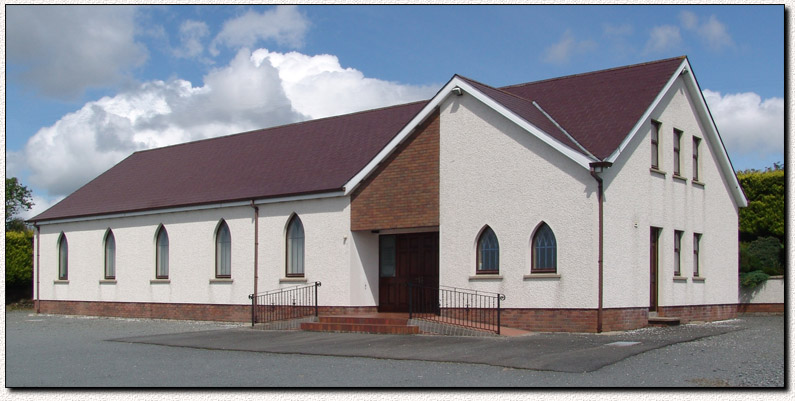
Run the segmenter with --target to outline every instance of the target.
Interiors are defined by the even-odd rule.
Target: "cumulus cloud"
[[[21,81],[45,95],[66,99],[78,96],[86,89],[92,87],[102,87],[115,84],[131,69],[142,64],[147,59],[147,50],[143,45],[135,41],[134,8],[121,6],[12,6],[7,6],[6,23],[6,46],[9,65],[14,67],[11,71],[18,71]]]
[[[242,49],[228,64],[205,75],[202,86],[194,86],[186,80],[150,81],[129,90],[88,103],[78,110],[63,117],[51,126],[40,129],[27,143],[22,156],[10,158],[13,164],[22,163],[30,172],[29,181],[34,186],[46,190],[49,196],[65,196],[135,151],[326,116],[430,98],[438,86],[408,86],[365,77],[359,70],[341,67],[336,57],[327,55],[309,56],[294,52],[285,54],[260,49],[252,53]]]
[[[784,99],[774,97],[763,100],[758,94],[750,92],[723,95],[719,92],[704,89],[703,94],[712,114],[728,152],[733,157],[748,157],[762,159],[766,159],[772,156],[778,156],[783,157],[784,145]]]
[[[672,49],[679,45],[682,40],[679,28],[675,26],[667,25],[659,26],[651,28],[650,37],[644,48],[644,54],[664,52]]]
[[[298,10],[295,6],[279,6],[273,9],[265,11],[260,14],[254,11],[249,11],[240,17],[226,21],[221,30],[211,43],[209,51],[214,55],[219,55],[218,46],[223,45],[230,48],[252,48],[259,42],[265,40],[273,40],[280,45],[284,45],[299,49],[303,44],[304,36],[309,26],[309,22]]]
[[[180,47],[173,50],[173,54],[177,57],[182,58],[193,58],[201,56],[204,50],[203,39],[210,34],[209,29],[206,23],[199,21],[187,20],[181,24],[179,29]]]
[[[681,25],[686,29],[691,30],[696,29],[698,22],[698,17],[694,13],[690,11],[685,10],[680,13],[679,18]]]
[[[561,64],[566,63],[570,60],[572,56],[586,53],[594,50],[597,46],[596,42],[592,40],[587,40],[577,41],[569,28],[563,34],[560,41],[550,46],[545,50],[543,60],[550,63]]]

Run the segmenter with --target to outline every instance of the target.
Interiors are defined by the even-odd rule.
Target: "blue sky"
[[[689,58],[736,169],[763,168],[784,159],[784,6],[576,6],[203,6],[179,6],[6,6],[6,173],[33,189],[37,206],[23,218],[38,213],[135,151],[308,119],[429,98],[454,74],[461,74],[496,87],[683,55]]]

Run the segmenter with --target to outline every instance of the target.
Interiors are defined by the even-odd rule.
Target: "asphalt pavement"
[[[602,387],[735,387],[782,388],[786,381],[784,316],[742,317],[728,321],[597,334],[538,333],[522,337],[504,338],[376,335],[266,331],[252,330],[246,324],[47,315],[23,312],[6,312],[6,354],[5,387],[14,388],[61,387],[252,387],[304,389],[322,387],[390,388],[419,387],[448,388],[473,387],[526,388],[549,387],[583,388]]]

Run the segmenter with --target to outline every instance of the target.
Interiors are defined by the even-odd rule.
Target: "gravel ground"
[[[106,340],[126,337],[210,330],[243,328],[245,324],[158,320],[79,317],[33,314],[28,311],[6,312],[6,358],[5,387],[292,387],[296,388],[317,387],[492,387],[515,388],[546,387],[774,387],[783,387],[785,382],[784,316],[746,317],[709,325],[731,325],[735,331],[647,351],[589,373],[567,373],[505,368],[475,364],[267,353],[261,352],[226,351],[115,342]],[[638,332],[603,334],[619,340],[641,334],[648,337],[665,336],[668,328],[654,328]],[[689,330],[690,325],[678,330]]]

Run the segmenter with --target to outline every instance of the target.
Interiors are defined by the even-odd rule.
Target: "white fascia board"
[[[170,213],[186,212],[213,209],[247,206],[251,206],[251,201],[238,201],[234,202],[224,202],[207,204],[192,206],[165,208],[119,213],[49,220],[35,222],[39,226],[55,224],[111,219]],[[344,196],[344,190],[324,193],[291,196],[254,200],[254,205],[259,205],[294,201],[319,199]]]
[[[682,72],[686,68],[690,71],[686,58],[680,65],[654,100],[634,126],[628,135],[624,139],[619,146],[606,160],[609,162],[614,163],[622,152],[639,131],[641,126],[643,126],[651,114],[668,92]]]
[[[748,203],[735,172],[716,125],[707,105],[704,96],[686,59],[687,69],[690,73],[683,77],[684,82],[690,92],[691,98],[695,101],[698,114],[707,134],[710,135],[713,151],[718,155],[717,160],[725,177],[730,186],[736,202],[739,207],[747,207]]]
[[[593,160],[564,144],[514,113],[499,103],[487,96],[456,76],[455,75],[398,134],[361,170],[345,184],[345,195],[348,195],[392,153],[414,130],[421,123],[451,94],[453,88],[459,87],[469,94],[496,111],[508,119],[562,153],[584,168],[589,169],[589,165]]]

